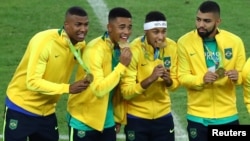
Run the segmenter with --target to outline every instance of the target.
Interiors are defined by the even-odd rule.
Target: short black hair
[[[78,6],[73,6],[71,7],[66,11],[65,16],[70,15],[85,16],[87,16],[87,12],[82,8]]]
[[[166,17],[165,16],[162,12],[156,11],[152,11],[148,13],[145,18],[145,23],[153,21],[166,21]]]
[[[198,9],[200,11],[203,13],[207,13],[210,12],[217,13],[220,17],[220,7],[216,2],[212,1],[206,1],[202,3],[201,4]]]
[[[109,11],[108,20],[110,21],[118,17],[132,18],[132,16],[130,12],[126,9],[122,7],[116,7],[114,8]]]

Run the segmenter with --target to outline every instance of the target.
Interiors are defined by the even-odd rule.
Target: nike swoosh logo
[[[59,57],[59,55],[55,55],[55,58]]]
[[[55,127],[55,130],[58,130],[58,127]]]
[[[190,53],[190,56],[192,56],[196,54],[197,53]]]
[[[174,129],[170,129],[169,132],[172,133],[174,132]]]
[[[141,66],[145,66],[147,64],[141,64]]]

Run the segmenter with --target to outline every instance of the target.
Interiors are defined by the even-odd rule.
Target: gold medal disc
[[[219,68],[214,72],[217,73],[219,76],[219,78],[223,78],[225,75],[225,69],[221,67]]]
[[[129,47],[129,43],[127,42],[120,42],[118,43],[120,48],[122,49],[126,47]]]
[[[156,42],[155,46],[156,44],[156,47],[160,48],[164,48],[166,45],[166,41],[162,42]]]
[[[86,80],[90,82],[92,82],[94,78],[93,74],[89,73],[87,73],[85,77]]]

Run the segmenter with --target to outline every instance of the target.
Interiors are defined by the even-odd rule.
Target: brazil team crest
[[[196,138],[197,136],[197,129],[195,128],[191,128],[190,127],[189,132],[191,138]]]
[[[83,138],[85,135],[85,131],[81,130],[78,130],[77,135],[79,138]]]
[[[164,64],[165,69],[166,68],[170,68],[171,66],[171,57],[165,57],[163,58]]]
[[[225,54],[225,58],[229,60],[230,59],[233,57],[232,48],[228,48],[224,49]]]
[[[129,131],[128,130],[127,135],[128,140],[132,141],[135,140],[135,132],[133,131]]]
[[[17,128],[18,122],[18,120],[10,119],[9,126],[9,128],[13,130]]]

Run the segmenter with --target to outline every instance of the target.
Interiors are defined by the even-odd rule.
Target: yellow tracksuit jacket
[[[31,39],[29,43],[26,51],[22,59],[15,72],[13,77],[8,86],[7,91],[7,95],[10,100],[17,105],[22,108],[32,113],[43,116],[49,115],[55,112],[56,103],[61,95],[65,93],[69,93],[69,80],[74,67],[77,62],[74,58],[73,54],[70,49],[67,42],[65,33],[60,34],[58,29],[52,29],[50,30],[43,31],[37,34]],[[85,40],[75,45],[77,49],[85,48]]]
[[[218,47],[221,53],[222,62],[223,66],[226,70],[231,70],[236,69],[239,73],[238,80],[237,82],[233,82],[227,77],[218,80],[212,84],[203,84],[203,78],[204,74],[208,71],[205,60],[203,42],[196,30],[190,32],[184,35],[179,39],[177,43],[178,47],[178,79],[182,85],[187,88],[187,113],[196,116],[206,118],[221,118],[231,116],[237,114],[236,99],[236,95],[235,86],[238,84],[242,84],[242,77],[241,72],[246,59],[244,46],[242,40],[237,36],[227,31],[218,29],[218,33],[215,37]]]
[[[73,94],[69,96],[67,109],[71,116],[82,122],[87,125],[99,131],[103,131],[107,111],[108,101],[110,94],[111,90],[117,86],[120,80],[121,75],[124,74],[126,67],[119,62],[112,72],[112,56],[113,46],[110,46],[101,36],[89,42],[83,54],[82,58],[84,62],[94,76],[94,80],[91,84],[88,89],[84,91],[79,94]],[[77,72],[77,80],[83,79],[85,74],[80,67]],[[114,97],[117,95],[115,93]]]
[[[154,54],[154,50],[152,46],[146,43],[148,41],[141,41],[142,37],[139,37],[134,40],[130,44],[133,55],[131,62],[124,75],[122,76],[120,86],[122,95],[126,99],[124,103],[125,103],[125,113],[121,113],[126,115],[126,111],[129,114],[142,118],[149,119],[155,119],[163,116],[171,112],[171,103],[169,94],[170,94],[168,90],[175,90],[179,85],[177,78],[177,47],[176,42],[166,37],[166,47],[160,49],[160,59],[153,60]],[[163,79],[159,78],[158,80],[151,84],[149,88],[145,89],[142,88],[140,83],[152,73],[155,66],[159,64],[164,64],[162,63],[167,63],[170,70],[170,74],[173,81],[173,85],[167,88]],[[126,124],[126,117],[124,117],[122,123]],[[166,61],[164,62],[164,58]]]

